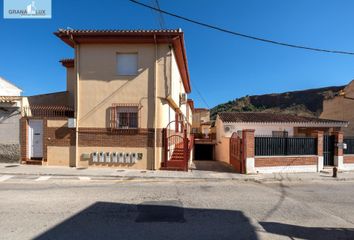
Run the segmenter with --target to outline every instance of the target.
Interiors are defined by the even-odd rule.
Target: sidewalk
[[[51,176],[92,177],[102,179],[153,179],[176,180],[225,180],[248,181],[262,182],[295,181],[354,181],[354,172],[342,172],[338,174],[338,178],[332,178],[332,174],[323,172],[319,173],[287,173],[265,174],[249,175],[226,172],[218,172],[198,170],[193,170],[188,172],[170,171],[161,171],[121,169],[107,168],[96,168],[80,169],[65,167],[42,166],[30,165],[8,164],[0,163],[0,175],[26,175]]]

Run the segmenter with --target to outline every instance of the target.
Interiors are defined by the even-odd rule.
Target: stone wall
[[[2,108],[4,109],[0,109],[0,144],[19,144],[20,137],[19,136],[19,125],[20,113],[18,109],[16,108]]]
[[[3,163],[19,163],[20,161],[20,145],[18,144],[0,144],[0,162]]]
[[[5,107],[0,112],[0,163],[20,163],[20,144],[19,129],[19,125],[20,113],[18,109],[14,107]]]

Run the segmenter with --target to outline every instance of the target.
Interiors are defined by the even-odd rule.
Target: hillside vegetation
[[[323,107],[323,100],[335,96],[338,91],[342,90],[345,86],[332,86],[334,87],[329,87],[288,92],[248,96],[243,97],[218,105],[211,109],[211,118],[215,120],[217,113],[222,112],[267,112],[276,113],[293,114],[303,116],[317,117],[321,114]]]

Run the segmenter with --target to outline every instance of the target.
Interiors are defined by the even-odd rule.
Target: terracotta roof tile
[[[160,29],[162,30],[156,29],[147,30],[139,29],[130,29],[125,30],[117,29],[58,29],[58,33],[63,33],[67,34],[72,33],[179,33],[183,31],[180,29]]]
[[[69,59],[70,58],[66,59],[63,59],[58,62],[62,63],[63,66],[68,67],[74,67],[75,61],[74,63],[74,59]]]
[[[20,96],[0,96],[0,102],[2,103],[7,102],[11,103],[9,102],[13,102],[21,100],[22,97]]]
[[[323,119],[312,117],[296,116],[296,115],[272,113],[238,112],[226,112],[218,114],[220,118],[223,122],[241,122],[264,123],[268,122],[271,123],[333,123],[345,125],[349,123],[345,121],[340,121],[328,119]]]

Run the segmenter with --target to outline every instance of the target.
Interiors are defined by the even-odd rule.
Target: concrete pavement
[[[81,177],[87,177],[101,179],[148,179],[193,180],[223,180],[246,181],[268,182],[279,181],[354,181],[354,172],[341,172],[338,174],[338,178],[331,178],[331,171],[318,173],[286,173],[266,174],[248,175],[235,173],[228,171],[224,172],[218,171],[199,170],[195,169],[188,172],[170,171],[159,171],[123,169],[107,168],[93,168],[81,169],[65,167],[58,167],[12,164],[0,164],[0,175],[24,175],[47,176],[58,176]]]
[[[135,239],[184,239],[188,240],[241,239],[259,240],[268,239],[309,239],[313,240],[354,239],[354,182],[335,182],[329,181],[304,183],[300,182],[292,182],[262,183],[226,180],[222,181],[195,181],[191,182],[171,181],[148,182],[143,179],[136,181],[95,181],[91,182],[79,181],[59,181],[54,177],[46,181],[19,181],[12,179],[0,182],[0,239],[78,239]]]

